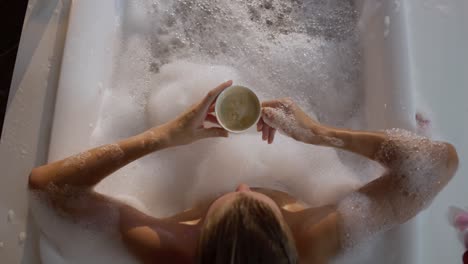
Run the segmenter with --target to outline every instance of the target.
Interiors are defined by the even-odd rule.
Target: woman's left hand
[[[169,146],[177,146],[189,144],[201,139],[215,137],[228,137],[228,131],[220,127],[204,128],[204,122],[206,121],[217,124],[216,117],[210,114],[213,110],[213,105],[220,93],[232,85],[232,81],[227,81],[209,92],[202,101],[196,104],[174,120],[169,122],[158,128],[159,129],[163,129],[166,134]]]

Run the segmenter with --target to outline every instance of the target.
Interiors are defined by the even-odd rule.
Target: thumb
[[[222,137],[227,137],[229,136],[229,132],[222,128],[208,128],[206,129],[202,129],[204,130],[200,131],[199,137],[202,138]]]

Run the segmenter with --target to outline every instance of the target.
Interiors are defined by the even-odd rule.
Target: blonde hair
[[[198,263],[203,264],[257,264],[261,263],[274,264],[294,264],[298,263],[297,251],[292,238],[288,227],[280,221],[273,211],[268,205],[249,196],[241,195],[225,211],[206,220],[203,226],[198,246]]]

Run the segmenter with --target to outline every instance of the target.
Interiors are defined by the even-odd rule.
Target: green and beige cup
[[[215,106],[215,114],[220,125],[229,132],[238,133],[244,132],[254,125],[259,121],[261,114],[261,105],[259,100],[255,93],[247,87],[239,86],[231,86],[222,92],[218,97]]]

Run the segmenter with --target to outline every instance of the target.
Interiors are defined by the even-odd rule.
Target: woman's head
[[[297,263],[297,254],[293,239],[277,205],[268,197],[260,193],[252,192],[245,186],[241,185],[236,192],[230,193],[220,198],[212,204],[203,225],[198,248],[198,262],[205,264],[233,264],[266,263],[270,264],[281,263],[293,264]]]

